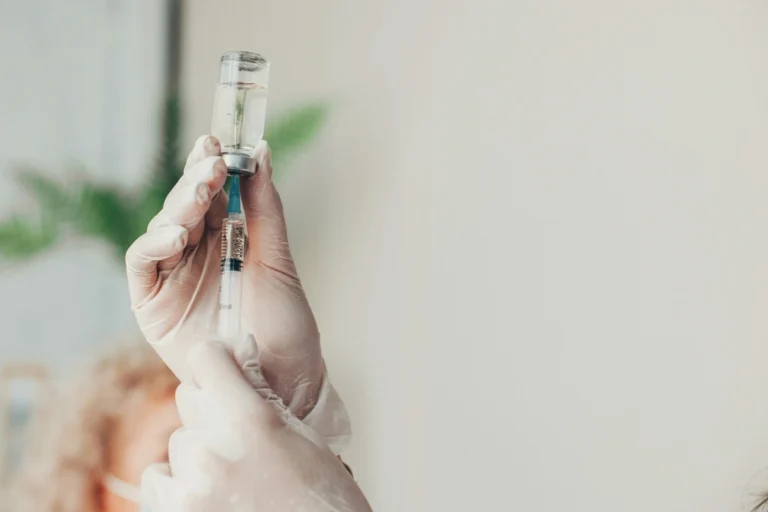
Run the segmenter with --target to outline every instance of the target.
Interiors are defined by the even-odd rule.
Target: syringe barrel
[[[231,216],[224,220],[222,230],[221,253],[221,278],[219,294],[219,308],[218,335],[225,340],[240,338],[241,334],[240,330],[242,290],[242,269],[246,246],[245,225],[240,216]]]
[[[245,255],[246,238],[245,231],[245,222],[238,216],[230,216],[223,221],[221,247],[221,254],[222,272],[224,269],[224,263],[228,260],[233,260],[232,265],[236,265],[239,261],[239,266],[236,270],[241,270]]]
[[[241,334],[241,308],[242,286],[242,272],[238,271],[228,271],[222,273],[222,277],[220,285],[220,297],[218,327],[218,334],[221,340],[235,340],[240,338]]]

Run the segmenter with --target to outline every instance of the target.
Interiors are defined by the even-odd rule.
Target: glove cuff
[[[340,454],[350,443],[352,435],[350,421],[345,405],[331,383],[326,370],[324,370],[321,386],[317,401],[314,407],[302,421],[319,435],[336,455]]]

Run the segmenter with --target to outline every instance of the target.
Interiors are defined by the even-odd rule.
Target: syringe
[[[240,177],[232,174],[229,193],[228,210],[228,216],[224,219],[222,229],[221,254],[221,273],[218,332],[219,336],[224,340],[231,340],[238,339],[240,335],[242,287],[242,269],[246,247],[245,220],[242,211],[240,193]]]

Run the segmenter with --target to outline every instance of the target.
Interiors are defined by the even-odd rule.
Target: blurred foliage
[[[5,259],[25,259],[49,249],[64,237],[74,235],[96,238],[108,242],[121,262],[127,249],[137,237],[144,233],[150,220],[161,210],[164,200],[183,172],[185,158],[180,147],[181,115],[178,101],[170,100],[166,104],[163,120],[163,139],[160,152],[145,185],[138,190],[132,191],[115,186],[102,184],[79,173],[71,173],[61,178],[54,178],[38,169],[25,167],[17,169],[17,182],[26,192],[34,208],[32,212],[13,216],[0,222],[0,255]],[[291,110],[280,118],[270,122],[264,137],[269,142],[275,166],[274,177],[279,177],[280,164],[311,141],[323,125],[327,112],[327,105],[320,103],[312,103]]]

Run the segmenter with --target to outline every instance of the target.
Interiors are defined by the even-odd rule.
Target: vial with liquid
[[[269,72],[269,62],[257,53],[238,51],[225,53],[221,59],[220,79],[215,94],[211,133],[221,142],[222,155],[230,174],[253,174],[255,170],[255,162],[253,158],[256,146],[263,137],[264,133]]]

